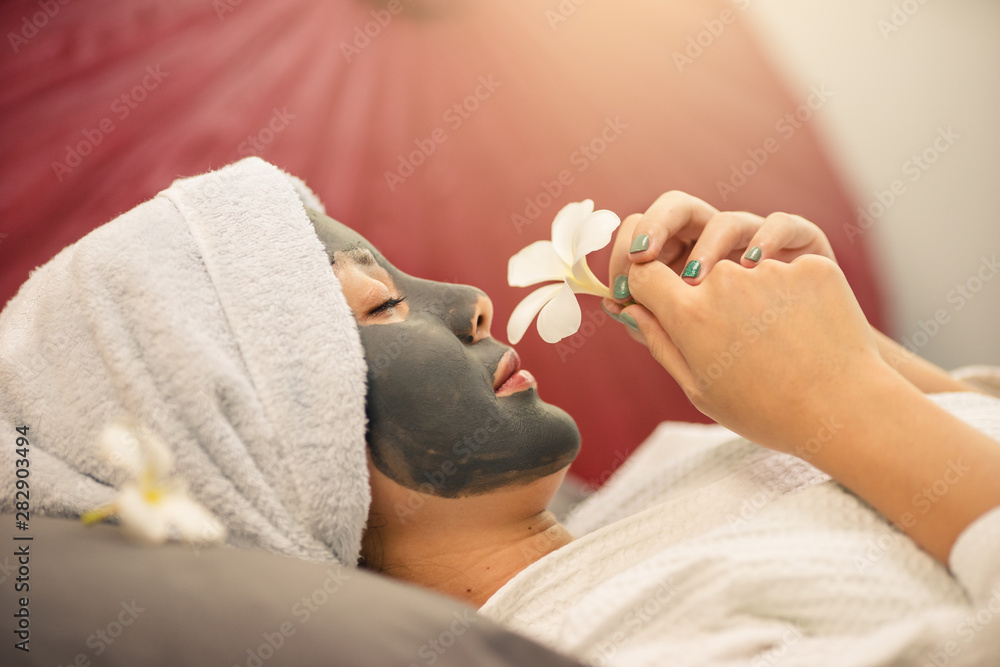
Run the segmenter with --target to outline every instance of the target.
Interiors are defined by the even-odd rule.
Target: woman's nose
[[[445,306],[446,310],[445,321],[459,339],[466,344],[473,344],[491,335],[490,331],[494,311],[492,302],[485,293],[474,287],[463,285],[448,285],[449,303]]]
[[[493,303],[485,293],[472,286],[450,283],[443,283],[428,281],[419,281],[409,287],[410,295],[416,295],[422,286],[424,297],[423,306],[429,315],[440,319],[462,343],[471,344],[490,337],[494,310]]]
[[[491,336],[491,330],[494,308],[491,300],[487,295],[480,293],[477,300],[471,322],[472,332],[472,344],[478,341]]]

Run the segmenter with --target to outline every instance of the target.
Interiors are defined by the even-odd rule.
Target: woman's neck
[[[450,525],[428,526],[414,526],[414,530],[395,530],[379,535],[380,570],[393,577],[427,587],[479,607],[503,585],[526,567],[572,541],[572,537],[548,510],[523,519],[501,523],[456,521]]]

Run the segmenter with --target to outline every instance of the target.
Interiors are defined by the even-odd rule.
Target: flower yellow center
[[[152,504],[156,504],[160,502],[164,495],[163,490],[158,487],[147,487],[143,492],[143,496],[146,501]]]

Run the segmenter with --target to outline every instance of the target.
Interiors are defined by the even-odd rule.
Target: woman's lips
[[[494,388],[497,396],[506,396],[525,389],[537,387],[537,382],[531,373],[520,368],[521,362],[519,357],[514,350],[509,350],[501,359],[494,378]]]
[[[509,377],[496,391],[496,396],[504,396],[529,388],[537,388],[537,382],[532,374],[525,370],[519,370]]]

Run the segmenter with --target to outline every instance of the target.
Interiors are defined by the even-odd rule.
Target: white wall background
[[[897,340],[905,339],[917,347],[921,355],[947,368],[973,363],[1000,364],[1000,267],[989,262],[1000,259],[1000,0],[849,0],[819,3],[801,0],[741,0],[742,5],[763,36],[772,57],[800,93],[815,84],[824,84],[835,93],[815,118],[830,154],[859,203],[869,206],[897,180],[905,189],[865,233],[885,277],[887,303]],[[908,160],[932,147],[940,128],[950,128],[960,137],[924,171]]]

